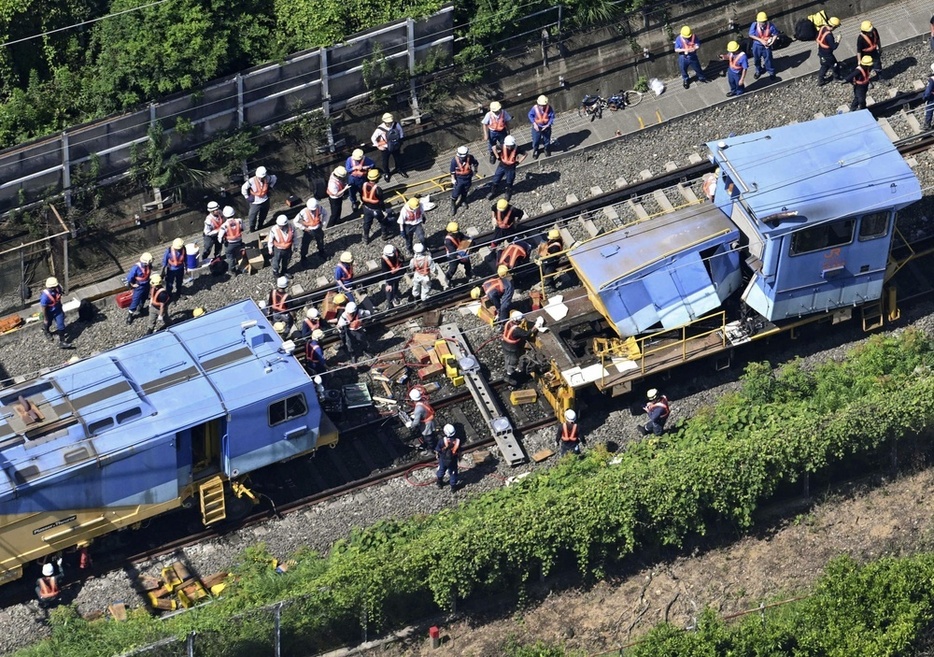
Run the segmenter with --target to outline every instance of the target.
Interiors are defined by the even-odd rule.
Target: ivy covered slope
[[[499,591],[542,573],[547,574],[561,559],[574,558],[582,571],[600,576],[606,563],[658,545],[679,545],[688,535],[705,533],[714,523],[728,522],[744,528],[752,523],[755,510],[780,484],[850,458],[870,455],[884,441],[929,430],[934,420],[934,351],[929,337],[911,329],[896,337],[875,336],[841,362],[829,362],[810,371],[793,362],[774,374],[767,364],[751,365],[746,372],[741,392],[723,398],[717,406],[701,413],[663,438],[640,441],[615,458],[596,448],[583,459],[568,458],[550,470],[528,477],[514,486],[488,493],[435,516],[380,523],[336,544],[328,556],[300,555],[297,566],[281,577],[272,574],[262,559],[247,559],[240,578],[223,601],[166,624],[164,629],[182,633],[227,615],[284,598],[300,596],[302,633],[310,643],[337,627],[351,627],[365,617],[371,628],[383,620],[398,621],[430,595],[441,608],[481,590]],[[95,629],[105,641],[108,632],[129,632],[119,624],[107,624]],[[144,621],[139,632],[152,632]]]

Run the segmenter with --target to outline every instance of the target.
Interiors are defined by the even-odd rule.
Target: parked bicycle
[[[628,106],[633,106],[638,105],[641,101],[643,96],[642,92],[634,90],[620,90],[615,94],[608,98],[604,98],[598,94],[594,95],[586,94],[582,100],[578,110],[579,117],[589,116],[591,121],[602,117],[604,110],[608,109],[612,111],[621,110]]]

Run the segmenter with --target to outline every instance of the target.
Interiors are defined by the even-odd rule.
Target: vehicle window
[[[302,394],[298,394],[270,404],[268,408],[269,425],[274,426],[278,424],[294,418],[304,416],[307,412],[307,404]]]
[[[888,225],[889,213],[885,211],[863,215],[860,221],[859,236],[860,241],[878,238],[886,235],[888,231]]]
[[[816,226],[795,232],[792,237],[790,254],[793,256],[839,246],[849,243],[853,239],[854,220],[850,218]]]

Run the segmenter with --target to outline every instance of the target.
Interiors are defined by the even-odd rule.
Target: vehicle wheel
[[[632,106],[638,105],[641,101],[643,97],[643,93],[638,91],[633,90],[629,90],[624,92],[625,105]]]

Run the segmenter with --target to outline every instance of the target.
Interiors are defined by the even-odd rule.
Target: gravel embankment
[[[739,134],[813,118],[816,112],[831,114],[852,98],[851,86],[832,84],[818,90],[812,77],[778,86],[613,142],[598,150],[550,161],[544,158],[520,171],[514,203],[534,215],[544,201],[560,208],[570,192],[583,198],[594,185],[610,190],[619,177],[635,180],[645,168],[661,173],[667,161],[687,164],[689,154],[702,151],[703,142],[733,133]],[[183,554],[164,559],[165,564],[181,557],[203,576],[231,567],[244,547],[263,541],[273,553],[284,557],[303,546],[324,550],[354,527],[368,526],[380,519],[435,512],[471,495],[503,485],[504,478],[526,472],[532,466],[471,472],[464,466],[467,487],[455,495],[429,487],[415,487],[400,479],[185,550]],[[75,352],[60,351],[54,343],[46,342],[35,327],[7,338],[0,364],[12,377],[61,362],[76,353],[80,357],[142,336],[148,324],[146,317],[127,327],[123,312],[111,306],[103,319],[86,326],[75,325]],[[738,373],[734,370],[695,378],[691,374],[675,377],[664,386],[673,403],[674,417],[686,417],[734,387]],[[209,287],[182,299],[175,311],[219,307],[233,299],[247,297],[265,299],[272,279],[267,270],[256,276],[209,280]],[[126,572],[115,572],[88,580],[79,587],[75,599],[82,613],[106,609],[107,605],[120,600],[132,607],[144,605]],[[812,337],[807,344],[782,342],[769,356],[775,363],[800,355],[808,362],[841,357],[862,335],[855,325]],[[0,651],[9,651],[49,634],[43,613],[32,603],[0,609]],[[590,444],[618,440],[620,435],[634,435],[635,420],[622,402],[584,408],[580,421]],[[914,62],[893,79],[878,83],[870,93],[880,100],[888,96],[887,88],[911,89],[912,81],[927,77],[929,58],[917,41],[911,45],[886,49],[886,62]],[[332,229],[328,237],[331,252],[351,247],[358,261],[378,260],[383,243],[378,240],[365,247],[360,240],[357,220]],[[441,200],[430,218],[430,248],[439,249],[448,218],[446,197]],[[462,226],[487,226],[489,202],[477,200],[457,215]],[[331,277],[334,261],[321,266],[316,257],[309,268],[295,273],[295,281],[307,289],[314,288],[317,276]],[[451,314],[445,321],[457,321],[470,335],[475,348],[493,334],[475,319]],[[934,307],[926,304],[907,310],[907,322],[934,334]],[[928,153],[918,156],[917,172],[925,189],[934,182],[934,158]],[[523,439],[528,454],[552,444],[552,429]],[[530,189],[532,174],[556,170],[561,174],[544,187]],[[933,216],[928,198],[907,211],[918,217]],[[481,352],[481,358],[498,359],[494,344]],[[162,563],[145,565],[142,572],[157,573]],[[415,476],[431,477],[425,470]]]

